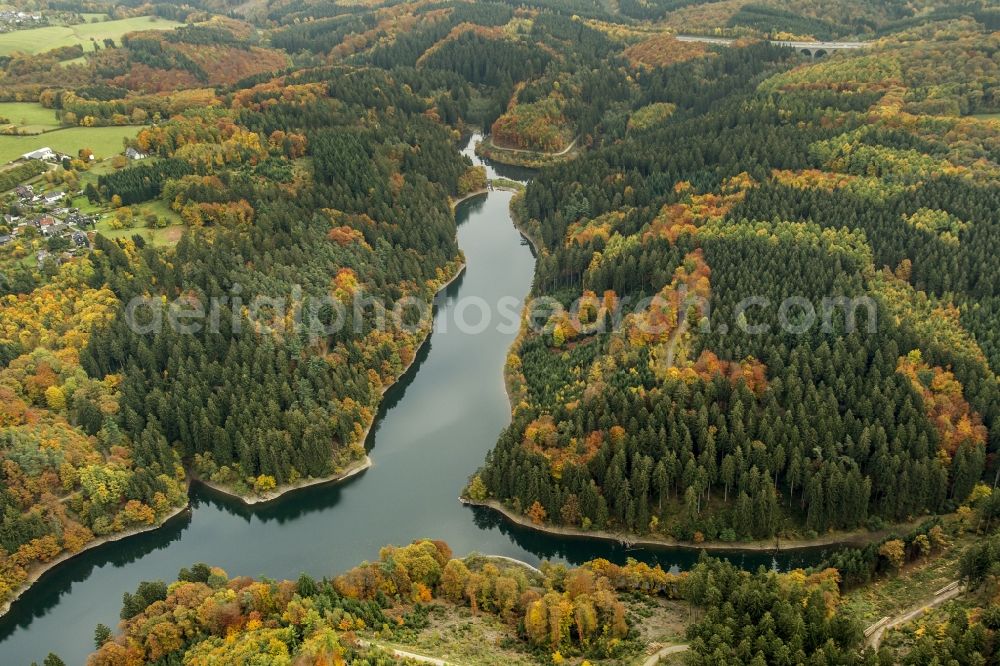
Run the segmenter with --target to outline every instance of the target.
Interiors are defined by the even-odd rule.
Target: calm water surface
[[[491,304],[506,296],[521,299],[529,292],[534,266],[532,251],[513,226],[507,210],[511,193],[493,192],[464,202],[457,211],[459,243],[467,258],[467,271],[439,296],[434,331],[407,375],[386,396],[368,443],[374,466],[343,484],[301,490],[274,504],[252,509],[198,486],[191,490],[191,509],[159,530],[85,552],[46,575],[0,621],[0,666],[26,665],[54,651],[69,664],[83,664],[93,645],[93,629],[99,621],[116,627],[123,592],[134,590],[140,580],[174,580],[179,569],[200,561],[220,566],[231,574],[288,578],[304,573],[332,576],[364,560],[376,559],[380,546],[426,537],[444,539],[460,555],[475,551],[505,555],[536,563],[545,558],[577,562],[599,556],[622,562],[627,556],[681,568],[689,566],[698,555],[687,549],[627,550],[613,543],[551,537],[509,524],[490,511],[465,507],[456,500],[468,477],[481,463],[510,417],[501,369],[514,335],[489,329],[477,335],[462,333],[454,323],[458,298],[476,296]],[[792,556],[761,553],[728,555],[743,566],[784,566],[815,561],[816,552]],[[526,180],[527,172],[489,166],[490,175]],[[475,323],[475,308],[465,318]]]

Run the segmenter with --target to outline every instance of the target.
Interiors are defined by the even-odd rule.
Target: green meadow
[[[35,134],[58,128],[59,124],[54,110],[45,108],[40,104],[33,102],[0,102],[0,119],[7,119],[8,123],[0,122],[0,129],[8,128],[12,126],[23,132]]]
[[[143,30],[169,30],[180,26],[180,23],[156,17],[149,16],[92,23],[86,23],[70,26],[49,26],[0,34],[0,55],[9,55],[15,52],[34,54],[65,46],[83,45],[85,51],[93,51],[92,40],[100,42],[107,38],[114,39],[117,44],[125,33]]]
[[[135,226],[131,228],[113,229],[111,225],[112,211],[102,215],[96,226],[96,231],[109,238],[130,238],[136,235],[140,236],[149,244],[155,247],[164,247],[176,245],[187,228],[183,223],[179,215],[168,207],[164,201],[154,200],[131,206],[135,216]],[[147,213],[152,213],[161,218],[167,220],[168,226],[161,228],[152,228],[146,227],[143,217]],[[80,197],[73,202],[75,206],[79,200],[86,202],[85,197]],[[85,212],[87,207],[81,207]]]
[[[140,128],[136,126],[112,126],[110,127],[75,127],[57,130],[38,135],[24,136],[0,136],[0,164],[15,160],[24,154],[43,147],[48,147],[58,152],[73,156],[82,148],[90,148],[99,160],[123,152],[123,139],[135,137]]]

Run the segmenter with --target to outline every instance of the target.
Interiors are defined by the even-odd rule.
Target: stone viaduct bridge
[[[840,50],[850,50],[859,49],[869,45],[869,42],[847,41],[801,41],[769,40],[771,44],[792,48],[804,56],[811,58],[819,58]],[[698,42],[726,46],[730,45],[736,40],[727,38],[709,37],[686,35],[676,35],[677,41]]]

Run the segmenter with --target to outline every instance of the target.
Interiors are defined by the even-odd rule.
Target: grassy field
[[[156,247],[166,247],[176,245],[185,231],[185,226],[181,224],[176,224],[163,228],[153,229],[141,226],[136,226],[129,229],[110,229],[105,218],[96,224],[96,231],[108,238],[130,238],[135,235],[141,236],[147,244]]]
[[[123,34],[140,30],[170,30],[183,24],[156,17],[137,17],[133,18],[93,23],[85,23],[72,26],[51,26],[0,34],[0,55],[8,55],[18,51],[33,54],[60,47],[81,44],[87,52],[94,50],[91,43],[92,39],[101,42],[108,37],[119,43]]]
[[[74,58],[67,60],[60,61],[59,64],[62,67],[66,67],[72,65],[81,65],[86,64],[87,60],[87,56],[79,56],[81,57]]]
[[[73,198],[71,206],[77,208],[83,213],[88,215],[103,212],[104,209],[99,205],[92,204],[85,196],[80,195]]]
[[[1000,120],[1000,113],[987,113],[983,114],[974,114],[972,117],[983,120]]]
[[[53,109],[44,108],[41,104],[30,102],[0,102],[0,119],[5,118],[10,121],[10,125],[0,123],[0,129],[12,126],[16,127],[20,130],[32,133],[37,133],[58,128],[59,124]]]
[[[106,175],[115,171],[115,170],[107,156],[104,156],[104,159],[95,163],[87,170],[80,173],[81,181],[81,187],[83,187],[88,183],[93,183],[96,187],[100,175]]]
[[[96,231],[109,238],[130,238],[134,235],[139,235],[150,245],[156,247],[174,246],[180,239],[186,227],[177,213],[169,209],[165,202],[157,200],[131,206],[135,216],[135,226],[127,229],[112,229],[109,222],[114,213],[107,213],[103,215],[96,225]],[[151,212],[161,218],[165,218],[168,222],[169,226],[162,228],[146,228],[143,217],[146,212]],[[90,213],[102,210],[88,203],[85,197],[79,197],[74,200],[74,205],[80,208],[83,213]]]
[[[31,136],[0,136],[0,164],[15,160],[24,154],[43,147],[49,147],[55,151],[74,156],[80,148],[90,148],[98,159],[109,157],[123,152],[123,139],[135,137],[139,130],[139,126],[114,126],[110,127],[73,127]]]
[[[111,160],[104,155],[105,159],[98,161],[90,166],[90,168],[79,173],[80,177],[80,184],[82,190],[88,183],[92,184],[96,187],[98,185],[99,177],[114,172],[115,168],[111,165]],[[150,158],[151,162],[157,158]]]

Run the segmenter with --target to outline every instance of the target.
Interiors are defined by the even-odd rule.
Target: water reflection
[[[29,591],[13,604],[10,611],[0,619],[0,642],[9,637],[15,630],[28,627],[34,619],[43,617],[59,605],[61,599],[71,591],[75,584],[88,580],[97,568],[106,566],[123,567],[142,559],[156,551],[166,549],[179,540],[191,521],[192,511],[184,511],[166,522],[158,529],[117,541],[107,543],[87,551],[61,564],[56,568],[46,573],[31,587]],[[7,660],[0,661],[6,665]]]
[[[598,557],[621,563],[630,558],[675,571],[688,569],[696,563],[701,555],[701,549],[686,547],[627,546],[615,541],[593,539],[581,536],[552,535],[511,522],[499,513],[484,507],[468,506],[476,526],[481,530],[497,530],[508,537],[521,548],[533,554],[537,560],[560,560],[572,564],[580,564]],[[712,556],[724,558],[745,569],[755,569],[762,566],[769,569],[784,570],[810,566],[823,559],[830,551],[826,546],[813,549],[786,551],[729,550],[708,552]]]

